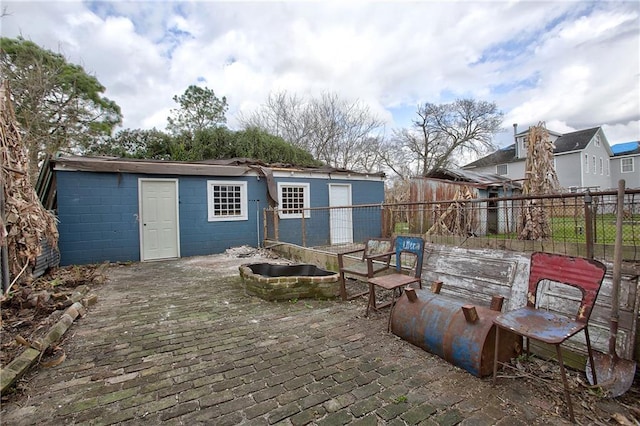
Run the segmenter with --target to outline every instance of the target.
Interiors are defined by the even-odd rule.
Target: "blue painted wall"
[[[58,172],[56,174],[58,213],[59,245],[62,265],[96,263],[106,261],[127,261],[140,259],[139,242],[139,230],[137,218],[138,210],[138,185],[137,176],[125,174],[72,172]]]
[[[311,207],[327,207],[329,203],[329,184],[350,184],[352,188],[352,205],[379,204],[384,201],[384,183],[380,181],[360,181],[333,179],[329,180],[313,179],[279,178],[277,182],[309,183],[311,196],[310,201]],[[369,238],[380,237],[382,228],[381,209],[373,207],[352,210],[353,232],[353,238],[355,242],[363,241]],[[306,246],[321,246],[330,244],[330,221],[328,209],[316,210],[311,210],[311,218],[305,218],[306,240]],[[302,219],[280,219],[279,224],[279,234],[280,240],[300,245],[303,243],[302,228]]]
[[[182,257],[220,253],[229,248],[244,245],[256,247],[260,244],[263,237],[262,233],[263,209],[268,207],[266,188],[266,181],[262,178],[259,182],[255,176],[239,178],[223,178],[189,177],[181,176],[179,180],[180,216],[180,245]],[[248,204],[248,221],[224,221],[208,222],[207,201],[207,180],[217,179],[228,181],[248,182],[247,188]]]
[[[180,253],[182,257],[220,253],[229,248],[243,245],[258,246],[263,237],[263,209],[268,207],[265,179],[258,180],[255,176],[239,178],[219,178],[226,181],[247,181],[248,203],[248,220],[212,222],[207,221],[207,181],[216,178],[196,176],[173,176],[56,171],[58,214],[60,239],[61,265],[97,263],[107,261],[140,261],[140,254],[138,212],[138,178],[178,178],[180,237]],[[384,198],[384,182],[311,179],[279,178],[278,181],[310,183],[311,206],[326,207],[328,203],[328,183],[347,183],[352,185],[352,204],[381,203]],[[380,209],[371,208],[353,213],[354,240],[359,241],[376,235],[381,229]],[[313,213],[311,218],[306,220],[308,246],[329,244],[329,215],[324,209],[321,213]],[[284,219],[280,221],[281,240],[302,243],[300,219]]]

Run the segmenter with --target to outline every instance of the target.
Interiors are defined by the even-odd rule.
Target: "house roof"
[[[554,154],[564,153],[565,152],[578,151],[584,149],[589,143],[598,131],[599,127],[587,129],[574,132],[563,135],[554,142],[555,145]]]
[[[516,138],[519,137],[527,135],[529,132],[529,128],[527,128],[527,129],[516,134],[515,135]],[[562,134],[551,130],[547,130],[547,132],[551,135],[557,136],[558,137],[562,136]]]
[[[510,163],[518,161],[524,161],[524,158],[517,158],[516,155],[515,143],[508,146],[503,148],[502,148],[497,151],[464,166],[462,167],[465,169],[469,168],[482,167],[500,164]]]
[[[634,141],[630,142],[622,143],[611,146],[611,149],[615,157],[616,156],[622,155],[639,154],[640,152],[640,141]]]
[[[596,127],[565,134],[559,137],[554,143],[554,154],[560,154],[568,152],[577,151],[584,149],[599,130],[599,127]],[[525,160],[525,158],[518,158],[516,155],[515,143],[514,143],[482,158],[463,166],[465,169],[478,167],[482,167],[500,164],[511,163]],[[515,136],[521,136],[527,133],[523,132]]]
[[[52,159],[54,170],[106,172],[122,172],[152,174],[190,175],[211,176],[241,176],[253,171],[261,172],[266,169],[273,171],[305,172],[315,174],[330,174],[335,173],[359,176],[385,177],[384,173],[361,173],[349,170],[326,166],[312,167],[299,167],[294,165],[281,163],[268,164],[255,159],[243,158],[237,158],[217,160],[208,160],[193,162],[186,162],[159,160],[133,159],[114,157],[98,157],[69,156]]]
[[[493,187],[505,187],[509,189],[517,188],[521,188],[520,183],[514,181],[504,176],[496,175],[497,174],[483,173],[461,169],[439,169],[430,173],[424,177],[428,178],[470,183],[482,188]]]

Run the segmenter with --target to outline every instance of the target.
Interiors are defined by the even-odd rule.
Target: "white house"
[[[625,162],[624,170],[629,170],[628,164],[631,160],[631,171],[628,181],[627,187],[638,187],[640,178],[639,162],[640,156],[640,151],[636,150],[629,161],[626,156],[615,157],[602,128],[597,127],[565,134],[549,131],[549,136],[555,146],[554,153],[555,167],[559,182],[562,188],[573,191],[589,190],[607,190],[617,187],[617,179],[625,177],[618,177],[618,170],[622,170],[622,165],[617,162]],[[523,180],[524,176],[529,129],[519,133],[514,124],[514,135],[515,143],[462,167],[464,169],[484,173],[494,173],[516,181]],[[612,167],[617,167],[616,172],[612,172]]]

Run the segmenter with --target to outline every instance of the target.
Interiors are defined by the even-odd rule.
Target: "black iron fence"
[[[430,243],[477,248],[491,248],[525,252],[542,251],[613,260],[616,231],[617,191],[569,193],[539,197],[516,197],[452,200],[429,202],[301,209],[296,212],[287,212],[276,209],[264,210],[264,235],[266,239],[293,243],[309,247],[326,246],[340,246],[351,243],[359,243],[371,237],[387,237],[400,234],[421,235]],[[640,190],[625,190],[622,225],[623,261],[640,262]]]

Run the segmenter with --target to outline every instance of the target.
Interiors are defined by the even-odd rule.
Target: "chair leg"
[[[341,271],[339,275],[340,283],[340,292],[341,298],[344,302],[345,301],[347,300],[346,283],[345,278],[345,274]]]
[[[497,371],[498,363],[499,340],[500,331],[500,327],[494,324],[495,330],[496,328],[495,339],[494,361],[493,369],[492,386],[495,386],[496,382]]]
[[[574,413],[573,411],[572,402],[570,396],[568,382],[566,377],[566,373],[561,352],[560,345],[556,345],[556,349],[558,361],[560,365],[560,367],[564,389],[564,393],[566,402],[569,410],[569,416],[572,423],[575,423]]]
[[[390,332],[391,330],[391,319],[394,307],[395,307],[396,294],[396,290],[395,288],[391,290],[392,292],[392,298],[389,312],[387,332]]]
[[[375,298],[374,285],[370,283],[368,283],[369,288],[369,292],[367,306],[366,310],[365,317],[369,317],[370,308],[373,306],[374,309],[376,309],[375,302]]]
[[[369,293],[369,297],[371,298],[372,302],[372,307],[377,310],[377,304],[375,294],[375,286],[371,285],[370,284]]]
[[[590,339],[588,331],[588,327],[585,327],[584,330],[585,334],[589,360],[591,368],[593,383],[595,385],[599,384],[598,383],[596,375],[596,371],[594,362],[592,349],[591,346]]]

